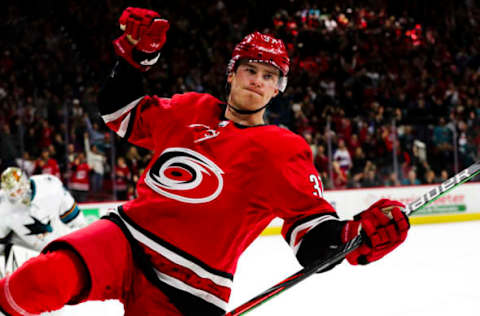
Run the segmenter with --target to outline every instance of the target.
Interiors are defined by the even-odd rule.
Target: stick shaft
[[[315,273],[320,272],[324,269],[341,260],[349,253],[358,248],[362,243],[362,237],[359,235],[348,243],[336,254],[326,259],[319,260],[297,272],[275,285],[268,289],[226,314],[226,316],[237,316],[242,315],[254,309],[265,302],[302,281]],[[475,163],[424,194],[417,199],[407,205],[404,211],[407,215],[422,209],[440,197],[444,195],[454,188],[465,182],[467,182],[480,173],[480,162]]]

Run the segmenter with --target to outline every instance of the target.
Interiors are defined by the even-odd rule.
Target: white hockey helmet
[[[9,167],[2,172],[1,177],[1,188],[6,194],[8,198],[11,203],[16,203],[21,202],[27,205],[29,205],[31,201],[31,189],[30,182],[27,176],[24,171],[19,168],[15,167]]]

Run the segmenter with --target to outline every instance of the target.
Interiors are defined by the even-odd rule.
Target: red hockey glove
[[[161,19],[159,14],[154,11],[140,8],[129,7],[123,11],[119,20],[120,28],[125,31],[123,35],[113,41],[115,52],[136,68],[142,71],[147,71],[158,59],[160,55],[160,50],[163,46],[166,40],[166,33],[169,28],[169,24],[167,20]]]
[[[392,251],[406,239],[408,231],[410,227],[408,216],[400,210],[405,207],[401,202],[385,199],[381,199],[372,205],[366,210],[355,216],[353,220],[347,222],[342,231],[342,242],[346,243],[358,235],[360,229],[364,242],[361,246],[346,256],[350,264],[355,265],[359,264],[364,265],[377,260],[381,258]]]

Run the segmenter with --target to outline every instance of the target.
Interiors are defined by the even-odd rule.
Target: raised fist
[[[139,8],[129,7],[123,11],[119,19],[120,28],[124,31],[123,35],[113,41],[116,54],[120,56],[136,68],[142,71],[147,71],[158,59],[160,54],[160,50],[163,46],[166,40],[166,33],[169,28],[169,24],[167,20],[161,19],[159,14],[155,11]]]

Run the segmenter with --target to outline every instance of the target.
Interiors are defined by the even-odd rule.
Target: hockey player
[[[0,255],[4,255],[7,263],[11,247],[17,245],[39,252],[51,241],[76,229],[86,226],[85,220],[76,203],[68,191],[64,189],[62,182],[53,175],[35,175],[28,179],[25,173],[17,167],[9,167],[1,174],[0,207]]]
[[[408,218],[401,212],[402,203],[382,199],[351,220],[340,220],[332,206],[324,199],[322,183],[313,165],[310,147],[301,137],[281,128],[265,124],[263,120],[265,109],[271,99],[286,88],[289,60],[282,40],[259,33],[248,34],[235,48],[227,70],[227,98],[224,102],[208,94],[187,93],[165,98],[143,95],[141,73],[148,70],[158,59],[169,24],[154,11],[128,7],[119,19],[124,34],[114,41],[114,48],[120,58],[100,95],[100,111],[106,124],[125,140],[152,151],[154,156],[137,184],[138,198],[124,204],[108,217],[95,222],[86,228],[52,242],[40,256],[28,262],[9,277],[0,281],[0,306],[7,314],[37,313],[88,300],[119,299],[124,305],[126,315],[223,315],[226,309],[239,256],[275,216],[285,219],[282,234],[302,266],[335,253],[361,231],[367,242],[346,258],[352,264],[366,264],[381,258],[405,240],[409,226]]]

